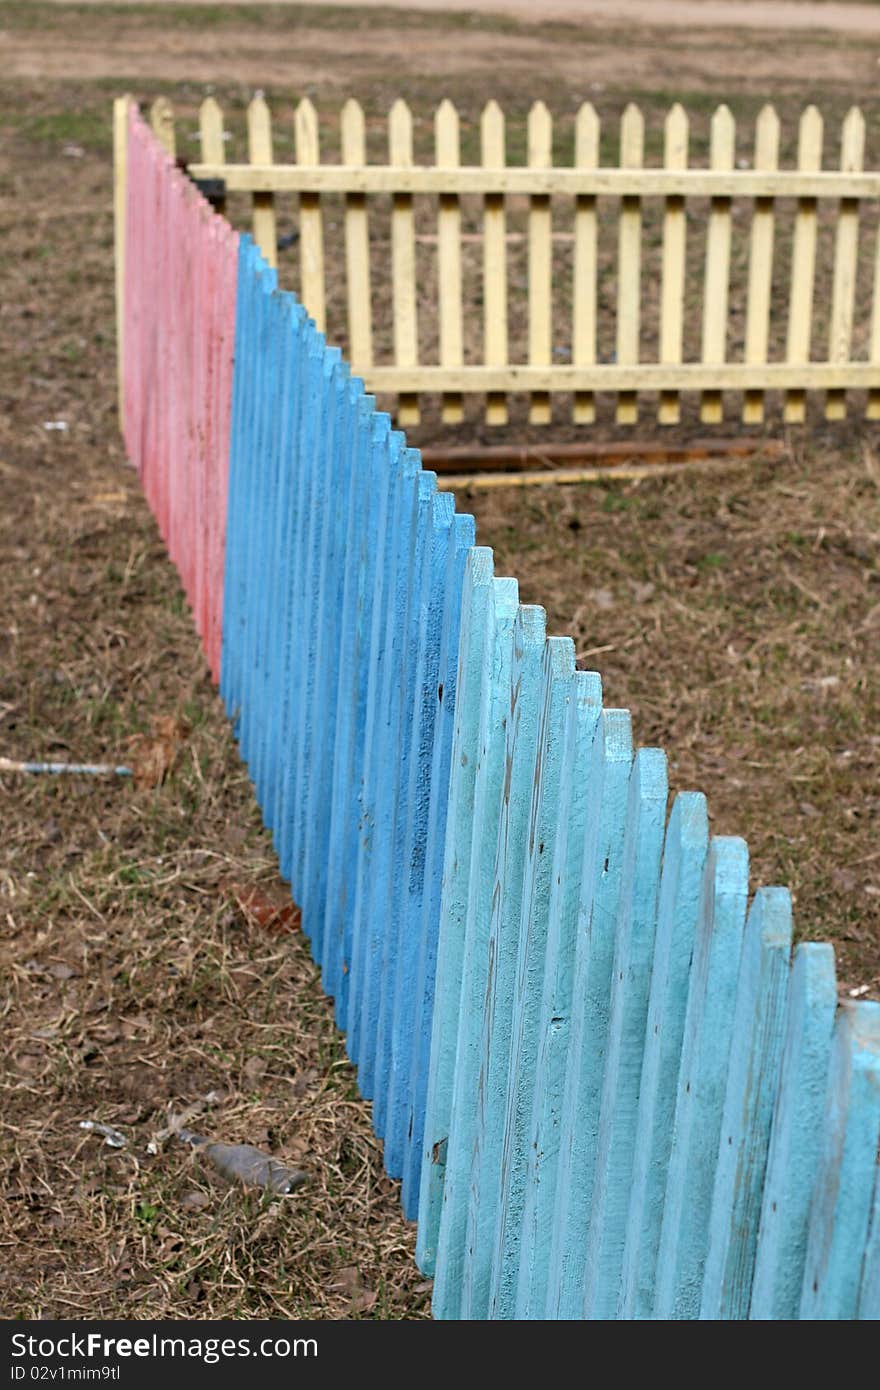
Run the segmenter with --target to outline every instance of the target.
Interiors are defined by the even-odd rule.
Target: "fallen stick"
[[[126,777],[132,775],[132,769],[126,766],[117,766],[109,764],[86,764],[55,762],[36,762],[20,761],[0,756],[0,772],[13,772],[31,774],[79,774],[101,776],[112,775]]]
[[[576,473],[589,479],[612,474],[627,475],[628,468],[636,467],[658,474],[668,471],[671,465],[704,464],[710,461],[748,461],[760,456],[768,460],[776,460],[786,455],[783,441],[763,439],[704,439],[681,443],[665,443],[654,440],[581,443],[437,447],[427,446],[421,450],[422,464],[440,475],[521,471],[529,477],[538,470]]]
[[[537,471],[485,472],[463,474],[438,473],[437,490],[486,489],[500,487],[543,486],[553,484],[572,484],[620,479],[632,481],[696,471],[704,472],[719,471],[732,466],[741,466],[748,460],[743,456],[734,455],[724,458],[709,458],[695,461],[640,465],[621,465],[605,468],[562,468]]]

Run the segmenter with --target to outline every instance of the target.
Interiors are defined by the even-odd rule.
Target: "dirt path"
[[[650,27],[723,28],[748,28],[766,30],[823,30],[846,34],[880,35],[880,7],[868,0],[755,0],[407,0],[406,8],[429,12],[470,12],[508,15],[538,23],[555,21],[620,24],[623,20]],[[390,8],[386,0],[347,0],[346,8]],[[121,0],[122,4],[138,8],[142,0]],[[334,5],[336,0],[312,0],[313,5]],[[264,0],[238,0],[246,5],[262,4]],[[196,4],[215,5],[217,0],[194,0]],[[298,0],[276,0],[276,4],[295,4]],[[104,0],[83,0],[87,4],[101,4]],[[158,0],[172,7],[178,0]],[[62,5],[66,0],[52,0]]]
[[[687,11],[715,17],[736,13],[862,11],[880,36],[880,6],[776,3],[712,0],[649,4],[644,0],[624,0],[613,8],[602,0],[587,0],[580,12],[600,20],[575,27],[534,21],[579,10],[573,0],[541,0],[526,13],[524,0],[481,0],[454,16],[431,0],[418,0],[406,9],[376,8],[377,0],[360,0],[362,13],[325,4],[300,8],[278,4],[253,9],[253,24],[241,6],[213,6],[211,23],[198,23],[198,11],[188,7],[177,23],[170,22],[174,5],[95,5],[94,22],[84,26],[57,10],[65,42],[51,44],[42,28],[25,22],[12,11],[0,23],[0,61],[7,78],[30,82],[122,79],[129,82],[233,82],[290,93],[305,89],[321,100],[335,88],[362,95],[393,77],[398,92],[409,83],[415,99],[434,100],[470,85],[476,96],[485,91],[489,72],[495,97],[528,99],[568,87],[577,99],[617,87],[622,90],[711,91],[728,100],[734,92],[775,98],[792,91],[804,102],[817,99],[823,88],[845,92],[849,100],[863,100],[875,89],[880,47],[857,34],[803,28],[771,43],[761,29],[658,28],[657,16]],[[498,18],[491,9],[506,5],[518,18]],[[647,20],[636,25],[626,18],[631,6]]]

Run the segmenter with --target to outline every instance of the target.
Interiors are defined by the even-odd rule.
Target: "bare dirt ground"
[[[376,130],[396,95],[411,101],[424,139],[439,96],[458,102],[467,139],[489,94],[520,115],[537,95],[564,118],[588,95],[611,124],[632,94],[654,115],[678,97],[704,127],[714,102],[726,98],[746,117],[774,98],[790,132],[799,107],[815,99],[835,129],[846,106],[859,100],[869,117],[868,161],[876,167],[876,49],[863,32],[798,31],[778,40],[756,29],[683,31],[534,22],[498,15],[299,7],[0,3],[0,179],[3,280],[0,329],[0,754],[119,761],[158,747],[156,720],[172,720],[174,763],[162,785],[1,778],[0,956],[7,985],[0,1042],[0,1127],[5,1199],[0,1207],[0,1309],[5,1316],[226,1316],[423,1317],[429,1295],[413,1264],[413,1232],[405,1226],[304,942],[283,912],[283,887],[175,578],[121,450],[115,422],[109,102],[120,91],[173,97],[185,139],[209,84],[237,121],[257,85],[284,119],[307,90],[326,112],[356,93]],[[673,784],[707,791],[715,830],[747,835],[756,880],[793,887],[799,934],[834,940],[842,988],[880,993],[880,681],[880,439],[853,414],[845,426],[790,432],[782,462],[644,483],[471,496],[480,538],[521,581],[523,597],[547,606],[550,630],[574,634],[580,652],[602,670],[607,702],[632,708],[638,741],[666,747]],[[310,1184],[288,1201],[266,1204],[219,1185],[181,1144],[161,1138],[168,1109],[202,1104],[198,1125],[221,1138],[254,1142],[308,1169]],[[94,1118],[122,1129],[127,1147],[114,1152],[77,1126]],[[862,6],[810,5],[829,14]]]
[[[466,0],[410,0],[407,9],[429,13],[506,14],[538,25],[557,19],[574,23],[610,23],[625,19],[639,26],[649,25],[694,28],[776,29],[780,31],[823,30],[845,34],[880,34],[880,16],[874,7],[875,0],[856,0],[852,3],[842,3],[838,0]],[[387,7],[387,0],[355,0],[353,8],[374,9]],[[136,8],[143,4],[143,0],[116,0],[120,4]],[[238,0],[244,6],[259,6],[264,0]],[[189,0],[196,5],[212,6],[215,0]],[[334,0],[312,0],[318,6],[331,6]],[[274,0],[275,4],[296,5],[296,0]],[[157,0],[174,8],[181,0]],[[84,4],[102,5],[103,0],[83,0]],[[52,0],[63,5],[67,0]]]

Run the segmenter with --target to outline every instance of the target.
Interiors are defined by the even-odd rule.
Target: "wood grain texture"
[[[778,1084],[788,986],[792,928],[791,899],[786,889],[762,888],[756,894],[747,921],[740,964],[729,1064],[710,1220],[710,1233],[699,1317],[710,1320],[748,1319],[771,1125]]]
[[[577,367],[595,365],[597,354],[597,295],[598,291],[597,224],[596,197],[591,195],[578,195],[575,201],[573,295],[573,337],[572,360]],[[599,120],[591,104],[585,103],[578,110],[575,131],[575,164],[580,167],[595,168],[599,166]],[[595,402],[592,392],[574,392],[573,418],[575,423],[589,424],[595,421]]]
[[[786,361],[794,363],[805,363],[810,360],[817,237],[817,208],[815,195],[803,192],[799,197],[794,230],[786,348]],[[821,114],[813,105],[802,113],[799,128],[798,155],[798,170],[818,173],[822,163],[823,124]],[[806,399],[804,390],[796,387],[787,392],[784,416],[787,423],[802,423],[806,417]]]
[[[675,799],[665,837],[658,907],[658,915],[645,1034],[631,1185],[618,1308],[623,1319],[648,1319],[652,1312],[658,1254],[673,1133],[678,1077],[705,862],[708,848],[708,821],[705,798],[699,793],[680,793]]]
[[[371,367],[373,359],[370,251],[367,204],[363,193],[347,193],[345,205],[345,233],[348,346],[354,370],[362,374]],[[366,163],[366,141],[364,113],[359,103],[350,98],[343,107],[341,118],[342,162],[355,165]]]
[[[746,843],[734,837],[716,837],[711,841],[705,870],[683,1037],[673,1133],[659,1246],[652,1317],[663,1319],[692,1319],[698,1317],[709,1237],[711,1204],[720,1135],[748,886],[748,857]]]
[[[438,265],[439,359],[441,366],[460,366],[463,361],[463,327],[461,237],[461,210],[457,194],[440,194],[438,210]],[[459,115],[450,101],[444,100],[435,113],[435,151],[437,164],[455,168],[460,161]],[[441,403],[441,419],[448,424],[460,424],[463,419],[463,406],[460,393],[445,393]]]
[[[863,1252],[868,1242],[874,1207],[878,1145],[880,1141],[880,1003],[864,1002],[857,1004],[845,1003],[838,1011],[830,1065],[824,1118],[822,1152],[813,1193],[799,1318],[815,1320],[851,1320],[858,1316],[862,1286]]]
[[[749,1316],[754,1320],[790,1320],[798,1318],[803,1277],[811,1199],[820,1158],[824,1107],[837,994],[833,949],[829,944],[803,943],[796,948],[790,981],[779,1086],[771,1132]]]
[[[483,306],[484,360],[487,365],[502,366],[508,362],[508,332],[506,218],[504,196],[495,192],[484,195],[483,212]],[[483,165],[489,168],[502,168],[506,163],[504,114],[497,102],[489,101],[481,114],[481,153]],[[508,418],[506,398],[503,392],[489,392],[486,405],[486,423],[492,425],[505,425]]]
[[[859,206],[857,199],[842,199],[839,207],[835,235],[834,269],[828,351],[828,360],[832,362],[846,362],[850,360],[858,260]],[[861,111],[854,107],[848,113],[843,123],[841,147],[841,171],[848,172],[861,170],[864,156],[865,122]],[[825,419],[836,420],[845,418],[847,411],[845,391],[833,390],[826,395]]]
[[[712,198],[707,231],[701,358],[706,365],[725,362],[726,354],[732,223],[731,199],[727,197]],[[732,171],[735,161],[735,123],[729,108],[723,105],[714,112],[711,124],[710,163],[714,170]],[[719,391],[703,391],[701,399],[700,416],[702,423],[717,424],[723,422],[723,401]]]
[[[412,194],[395,190],[393,194],[391,218],[394,360],[400,367],[414,367],[418,360],[418,347],[415,242],[415,230]],[[413,162],[412,116],[407,105],[399,99],[391,106],[388,121],[390,161],[397,167],[410,168]],[[418,425],[420,416],[417,387],[412,391],[400,391],[396,418],[402,427]]]
[[[686,257],[686,210],[684,198],[677,195],[667,197],[664,208],[660,324],[660,361],[669,364],[682,363]],[[664,164],[667,169],[685,169],[688,163],[689,123],[684,109],[676,103],[667,115],[664,127]],[[677,392],[661,392],[657,421],[661,424],[676,424],[680,418],[680,404]]]
[[[323,217],[319,193],[303,190],[300,195],[300,290],[302,300],[320,332],[325,329],[325,291]],[[298,164],[319,164],[319,134],[317,114],[309,98],[304,98],[296,108],[294,126],[296,157]]]
[[[756,199],[753,211],[750,239],[745,346],[745,360],[749,363],[764,363],[767,358],[771,310],[774,228],[774,200]],[[778,163],[780,125],[775,110],[766,105],[760,112],[757,123],[754,166],[760,170],[775,170]],[[761,392],[747,392],[743,404],[743,423],[760,425],[764,417],[764,402]]]

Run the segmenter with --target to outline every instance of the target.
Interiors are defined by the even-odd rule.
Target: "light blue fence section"
[[[282,292],[248,237],[241,240],[230,468],[221,689],[280,859],[383,1145],[387,1171],[402,1179],[404,1212],[418,1220],[418,1263],[434,1280],[434,1314],[441,1318],[875,1318],[880,1316],[880,1005],[838,1004],[831,947],[792,944],[791,898],[783,888],[759,889],[749,906],[748,851],[742,839],[710,836],[705,797],[680,791],[669,808],[666,761],[660,749],[635,749],[628,712],[603,708],[599,675],[578,669],[571,641],[546,634],[544,610],[521,602],[516,581],[495,575],[492,551],[474,545],[474,529],[291,296]]]

